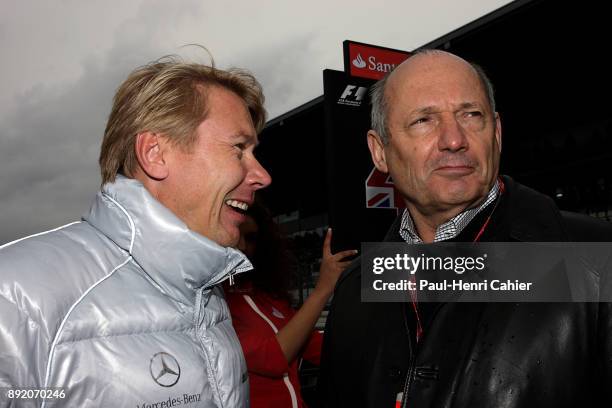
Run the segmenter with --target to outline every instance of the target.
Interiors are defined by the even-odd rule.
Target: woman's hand
[[[357,250],[349,250],[340,252],[336,254],[331,254],[331,244],[332,232],[329,228],[324,241],[323,250],[323,256],[320,271],[320,275],[314,290],[311,293],[302,306],[288,323],[278,332],[276,337],[283,353],[290,364],[298,355],[300,350],[304,345],[308,339],[324,307],[333,292],[337,281],[341,273],[346,269],[350,262],[345,260],[346,257],[356,254]]]
[[[352,261],[350,260],[346,260],[346,258],[357,254],[358,250],[347,250],[332,254],[331,249],[332,229],[328,228],[324,241],[322,258],[320,270],[320,275],[315,288],[328,296],[331,295],[335,287],[337,281],[342,272],[347,268]]]

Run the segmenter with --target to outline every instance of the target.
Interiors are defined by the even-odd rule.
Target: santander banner
[[[380,79],[387,73],[410,56],[410,52],[398,50],[346,40],[343,42],[344,56],[344,64],[345,72],[352,76],[362,77],[376,80]]]

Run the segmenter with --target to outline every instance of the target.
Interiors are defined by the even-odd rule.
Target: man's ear
[[[372,160],[376,168],[380,171],[384,173],[388,173],[388,166],[387,166],[383,142],[377,132],[373,130],[369,130],[367,134],[367,139],[368,145],[371,155]]]
[[[152,132],[147,131],[137,134],[135,145],[135,152],[137,160],[143,172],[149,177],[156,180],[164,180],[168,175],[168,167],[164,158],[163,140],[161,136]]]

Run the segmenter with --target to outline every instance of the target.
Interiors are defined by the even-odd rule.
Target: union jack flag
[[[392,179],[390,175],[381,172],[374,167],[365,181],[366,205],[367,208],[393,208],[400,209],[405,207],[404,203],[399,192],[395,187]]]

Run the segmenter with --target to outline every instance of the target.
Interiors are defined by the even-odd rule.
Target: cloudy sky
[[[509,2],[505,0],[474,0],[463,2],[452,0],[419,0],[383,1],[339,0],[281,1],[253,0],[216,1],[122,0],[87,1],[79,0],[0,0],[0,48],[3,54],[0,69],[0,235],[0,244],[79,219],[88,207],[99,185],[97,160],[100,142],[115,89],[133,68],[167,54],[178,54],[204,61],[204,56],[180,48],[183,44],[197,43],[208,47],[220,67],[238,66],[250,69],[263,83],[270,119],[322,94],[322,69],[342,69],[342,41],[348,39],[411,51]]]

